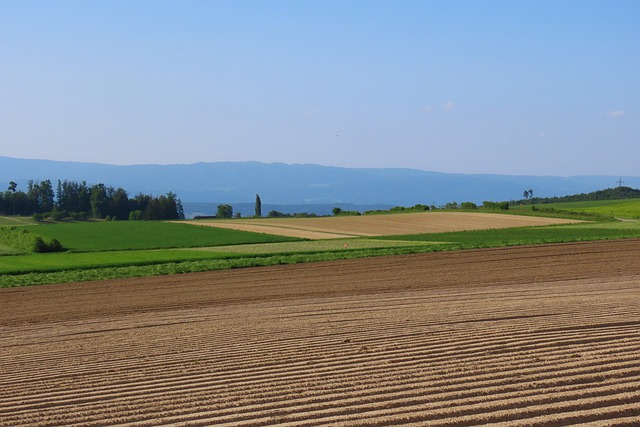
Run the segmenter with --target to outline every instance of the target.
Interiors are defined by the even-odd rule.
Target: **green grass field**
[[[594,213],[604,215],[610,215],[616,217],[623,218],[640,219],[640,199],[629,199],[627,200],[601,201],[585,202],[577,202],[553,204],[555,209],[569,210],[579,212]]]
[[[14,226],[33,225],[36,223],[31,217],[15,216],[0,216],[0,226]]]
[[[37,272],[51,272],[78,269],[92,269],[110,267],[119,267],[137,265],[147,265],[167,263],[174,263],[206,259],[239,257],[238,254],[219,252],[208,252],[193,250],[162,249],[164,250],[142,250],[120,251],[90,252],[75,253],[67,252],[44,254],[25,254],[0,257],[0,274],[21,274]]]
[[[76,222],[44,223],[26,227],[30,231],[46,237],[58,239],[66,249],[74,251],[106,251],[196,247],[243,244],[248,243],[264,243],[294,241],[302,239],[256,233],[196,226],[186,224],[156,221],[112,221],[106,222],[90,221]]]
[[[629,238],[640,238],[640,220],[620,222],[597,222],[539,227],[529,227],[483,230],[476,230],[457,232],[375,237],[378,239],[387,239],[396,240],[400,239],[412,241],[432,242],[457,244],[459,248],[474,248],[552,243]]]
[[[612,200],[579,202],[556,203],[548,204],[538,204],[534,206],[540,210],[549,209],[553,209],[557,211],[565,211],[572,212],[576,214],[586,214],[599,215],[618,218],[640,219],[640,199],[625,199],[623,200]],[[529,205],[516,206],[509,208],[515,212],[531,212],[533,208]]]
[[[0,256],[5,255],[12,255],[20,252],[15,249],[1,244],[0,245]]]
[[[375,240],[368,238],[345,238],[343,239],[326,239],[314,241],[284,242],[277,243],[251,244],[231,246],[223,246],[199,248],[194,248],[193,250],[235,253],[247,255],[256,254],[276,254],[330,252],[366,249],[393,248],[420,245],[426,244],[420,241],[394,240]]]

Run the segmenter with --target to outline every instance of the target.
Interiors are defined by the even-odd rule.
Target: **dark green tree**
[[[129,201],[128,196],[125,190],[119,187],[114,193],[109,202],[109,213],[114,217],[120,220],[127,220],[129,216]]]
[[[90,199],[91,213],[94,218],[104,218],[107,213],[107,187],[103,184],[97,184],[91,187],[91,194]]]
[[[12,215],[15,215],[15,206],[16,204],[15,199],[15,195],[17,187],[17,183],[13,181],[12,180],[9,184],[8,189],[11,193],[12,207]]]
[[[233,207],[230,205],[226,204],[222,204],[217,206],[217,212],[216,216],[219,218],[232,218],[233,216]]]
[[[262,215],[261,199],[260,198],[258,194],[256,194],[255,207],[255,216],[257,217],[261,217]]]
[[[179,211],[181,208],[181,203],[174,193],[170,192],[166,196],[150,197],[149,202],[142,216],[142,219],[149,220],[183,219],[183,213],[181,218]]]

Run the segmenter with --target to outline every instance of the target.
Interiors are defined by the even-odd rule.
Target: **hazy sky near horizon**
[[[265,162],[304,163],[352,167],[402,167],[445,172],[550,175],[599,174],[640,177],[640,1],[634,0],[515,0],[447,1],[366,0],[90,1],[0,0],[0,156],[121,164],[161,164],[251,160]]]

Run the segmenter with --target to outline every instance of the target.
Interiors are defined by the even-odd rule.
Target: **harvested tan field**
[[[425,212],[418,213],[308,218],[274,218],[227,220],[212,220],[184,221],[190,224],[265,233],[293,237],[316,239],[325,239],[364,236],[429,233],[470,230],[549,225],[575,223],[582,221],[552,218],[483,213],[455,212]]]
[[[188,426],[354,426],[413,425],[464,426],[481,424],[543,426],[574,425],[639,425],[640,402],[640,239],[410,255],[112,281],[6,289],[0,291],[0,425],[5,426],[148,426],[165,425]]]

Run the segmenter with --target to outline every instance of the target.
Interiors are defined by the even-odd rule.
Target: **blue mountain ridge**
[[[173,191],[183,202],[187,213],[189,205],[212,206],[222,203],[251,205],[258,193],[263,203],[263,215],[273,206],[278,206],[284,212],[288,212],[287,205],[294,205],[299,213],[306,206],[311,207],[306,212],[326,211],[327,206],[338,206],[347,209],[365,206],[372,209],[394,206],[411,206],[418,203],[440,205],[453,201],[481,203],[486,200],[497,201],[521,199],[525,190],[533,189],[534,196],[549,197],[583,193],[614,187],[620,179],[628,186],[636,188],[640,185],[640,177],[598,176],[538,176],[446,173],[397,168],[350,168],[303,164],[265,163],[251,161],[161,165],[120,165],[11,158],[0,156],[0,190],[5,190],[11,180],[18,183],[18,189],[26,190],[27,180],[41,181],[49,178],[55,186],[58,180],[85,181],[89,184],[103,183],[109,186],[124,188],[131,196],[140,193],[158,195]]]

